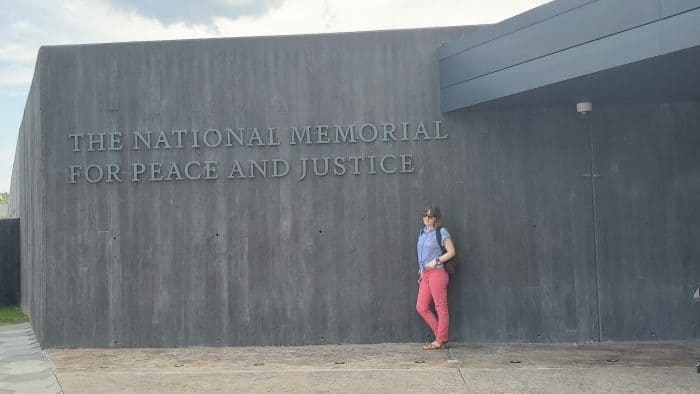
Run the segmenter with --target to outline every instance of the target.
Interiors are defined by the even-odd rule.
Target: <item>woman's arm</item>
[[[439,263],[443,264],[448,261],[456,255],[456,251],[453,243],[450,237],[443,240],[444,247],[445,245],[446,252],[437,259],[430,262],[429,265],[430,268],[433,268]]]
[[[446,250],[446,253],[442,255],[439,259],[441,263],[447,262],[448,261],[453,258],[456,254],[456,250],[454,244],[451,239],[452,238],[446,238],[443,242],[444,245]]]

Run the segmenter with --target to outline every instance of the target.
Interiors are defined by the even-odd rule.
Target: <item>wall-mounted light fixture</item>
[[[584,115],[591,111],[592,111],[592,103],[590,102],[581,102],[576,104],[577,113],[578,112]]]

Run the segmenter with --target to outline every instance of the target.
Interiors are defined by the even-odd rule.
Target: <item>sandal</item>
[[[432,350],[447,349],[447,342],[435,341],[428,344],[423,347],[424,350]]]

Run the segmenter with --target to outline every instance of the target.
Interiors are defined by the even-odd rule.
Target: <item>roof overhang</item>
[[[443,45],[439,51],[441,105],[444,112],[479,105],[541,105],[587,101],[601,102],[639,99],[646,97],[684,100],[700,98],[700,0],[558,0],[492,26],[490,30]]]

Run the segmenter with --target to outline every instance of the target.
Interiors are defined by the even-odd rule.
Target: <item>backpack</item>
[[[454,275],[456,272],[456,262],[454,257],[446,262],[442,263],[445,269],[450,276]],[[442,241],[441,226],[439,226],[435,229],[436,239],[438,244],[441,248],[443,254],[447,252],[444,246]],[[421,227],[421,233],[423,230]]]

